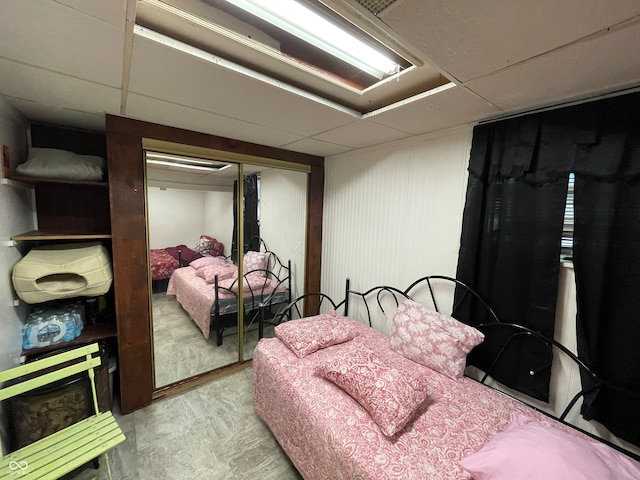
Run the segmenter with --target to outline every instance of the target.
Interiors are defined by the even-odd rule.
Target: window
[[[574,213],[574,193],[575,175],[572,171],[569,176],[569,179],[565,209],[562,238],[561,243],[561,261],[571,261],[573,256],[572,252],[573,248]]]

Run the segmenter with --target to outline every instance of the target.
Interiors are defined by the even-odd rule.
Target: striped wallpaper
[[[338,300],[344,298],[345,279],[350,276],[352,288],[362,290],[380,284],[405,287],[421,276],[437,274],[455,276],[467,179],[467,168],[472,131],[471,127],[449,131],[438,136],[420,137],[412,140],[326,158],[325,196],[323,224],[322,290]],[[377,328],[387,332],[386,319],[381,319]]]

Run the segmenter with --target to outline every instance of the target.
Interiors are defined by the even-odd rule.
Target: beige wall
[[[203,233],[212,236],[224,244],[224,253],[227,257],[231,254],[233,231],[233,192],[231,189],[227,191],[214,191],[206,192],[204,199],[204,224]]]
[[[184,244],[193,249],[202,234],[210,235],[224,243],[226,255],[231,252],[231,241],[233,230],[233,193],[229,191],[218,192],[214,191],[202,191],[187,189],[148,187],[147,191],[150,238],[150,248],[164,248]]]
[[[304,285],[304,267],[306,223],[307,173],[278,169],[267,169],[261,173],[260,222],[260,234],[270,250],[274,252],[285,266],[290,259],[292,264],[292,299],[303,293]]]
[[[350,276],[354,290],[362,290],[381,284],[405,288],[421,276],[437,274],[455,276],[456,271],[467,178],[466,170],[468,162],[472,131],[470,127],[448,131],[437,136],[418,137],[408,141],[326,158],[325,199],[323,230],[322,274],[322,291],[339,300],[344,297],[345,279]],[[380,319],[376,328],[388,332],[390,327],[387,319]]]

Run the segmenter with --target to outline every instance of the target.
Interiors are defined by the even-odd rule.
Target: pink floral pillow
[[[224,257],[218,256],[215,257],[211,256],[205,256],[192,261],[189,265],[197,270],[204,267],[212,265],[231,265]]]
[[[255,270],[266,270],[268,266],[268,255],[264,253],[252,251],[245,252],[243,259],[243,270],[245,274],[246,274]],[[266,277],[266,272],[257,272],[255,273]]]
[[[224,255],[224,245],[216,239],[207,235],[201,235],[194,249],[197,252],[204,256],[213,256],[215,257]]]
[[[543,425],[530,418],[518,413],[512,413],[508,428],[497,434],[477,452],[462,460],[459,465],[467,471],[477,480],[563,480],[567,479],[578,480],[606,479],[611,480],[630,480],[640,478],[640,465],[606,445],[580,437],[570,435],[552,427]]]
[[[384,435],[391,437],[400,431],[412,420],[427,397],[426,375],[417,375],[413,372],[398,365],[387,365],[376,353],[363,343],[354,340],[332,349],[332,355],[319,362],[315,371],[341,388],[365,408],[379,427]]]
[[[357,334],[356,330],[345,317],[337,315],[335,310],[325,314],[289,321],[276,326],[275,331],[277,337],[300,358],[304,357],[320,349],[346,342],[354,338]]]
[[[196,275],[204,279],[208,283],[215,283],[215,276],[218,276],[219,286],[224,281],[233,281],[237,276],[237,267],[227,263],[223,265],[212,264],[201,268],[197,270]]]
[[[466,363],[466,356],[473,348],[484,340],[484,334],[472,327],[462,323],[451,317],[428,309],[422,305],[408,299],[400,305],[393,318],[393,328],[389,338],[389,343],[392,349],[404,356],[454,379],[458,379],[463,376]]]

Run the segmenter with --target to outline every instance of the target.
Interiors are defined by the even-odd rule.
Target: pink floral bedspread
[[[327,479],[361,479],[444,480],[469,479],[470,475],[458,466],[458,462],[477,450],[496,433],[507,428],[511,411],[518,411],[576,436],[580,433],[551,419],[520,402],[467,378],[457,381],[430,370],[428,397],[415,420],[400,433],[390,439],[384,436],[367,411],[334,384],[314,374],[315,364],[340,346],[330,347],[300,359],[276,337],[260,340],[254,352],[254,409],[267,424],[300,473],[306,480]],[[387,337],[359,323],[349,319],[356,324],[361,338],[382,357],[388,352]]]
[[[202,278],[196,275],[196,270],[190,266],[176,269],[169,280],[166,295],[175,295],[177,300],[188,313],[201,330],[205,338],[209,338],[210,334],[211,312],[215,299],[215,288],[213,283],[208,283]],[[218,293],[218,299],[224,302],[225,307],[221,309],[221,313],[229,313],[237,311],[237,295],[221,287]],[[268,295],[275,291],[280,292],[286,292],[287,288],[283,285],[279,285],[271,279],[264,279],[264,283],[261,282],[260,288],[254,285],[254,292],[259,292],[261,296]],[[245,299],[251,297],[252,293],[251,289],[244,287],[243,292]],[[245,309],[247,304],[245,300]]]

